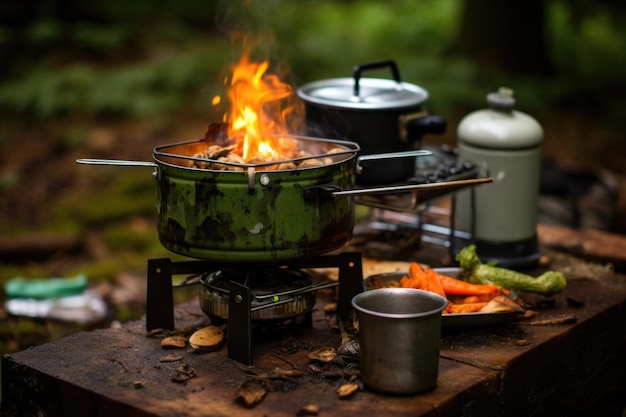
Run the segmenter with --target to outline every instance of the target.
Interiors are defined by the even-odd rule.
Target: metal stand
[[[433,205],[426,203],[409,212],[398,212],[393,210],[381,208],[374,208],[375,212],[374,216],[378,216],[369,222],[368,227],[374,230],[385,231],[399,231],[404,229],[413,230],[420,234],[420,241],[431,244],[441,246],[447,249],[448,256],[452,262],[458,250],[472,242],[475,231],[475,190],[472,186],[467,190],[470,201],[470,231],[456,230],[457,193],[453,193],[450,197],[451,201],[450,209],[435,209]],[[428,218],[435,218],[442,221],[428,222]]]
[[[214,262],[206,261],[185,261],[173,262],[168,258],[149,259],[147,266],[147,286],[146,309],[146,328],[148,331],[156,329],[175,329],[174,318],[173,294],[172,277],[175,275],[180,275],[199,274],[208,271],[219,269],[224,266]]]
[[[464,247],[473,242],[476,228],[476,197],[475,189],[471,188],[469,191],[469,197],[470,201],[469,205],[470,215],[470,228],[469,232],[460,231],[456,229],[455,221],[457,205],[457,196],[456,194],[452,196],[450,221],[449,248],[449,254],[452,260],[455,256],[455,253]]]
[[[173,262],[167,258],[148,260],[147,287],[146,327],[148,331],[156,329],[175,329],[174,316],[172,276],[179,274],[200,274],[204,272],[224,269],[225,265],[208,261],[195,261]],[[251,314],[253,310],[251,306],[252,298],[250,288],[247,282],[230,281],[228,328],[228,357],[249,366],[253,364],[252,351],[252,325]],[[291,262],[287,266],[291,268],[328,268],[335,267],[339,268],[338,281],[338,314],[341,320],[348,319],[351,309],[351,301],[354,296],[363,291],[363,281],[362,260],[360,252],[347,252],[336,255],[327,255]]]

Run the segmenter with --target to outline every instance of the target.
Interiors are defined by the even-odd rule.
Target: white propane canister
[[[471,234],[478,255],[484,262],[495,261],[502,267],[530,267],[536,264],[540,256],[537,235],[538,201],[540,183],[541,143],[543,139],[543,129],[535,119],[527,114],[514,109],[515,103],[512,89],[500,88],[498,92],[486,95],[488,108],[470,113],[462,119],[457,129],[459,157],[485,167],[488,176],[493,177],[493,182],[460,192],[455,199],[455,228]]]

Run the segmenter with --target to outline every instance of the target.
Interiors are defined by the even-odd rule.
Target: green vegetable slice
[[[505,268],[484,264],[480,260],[477,254],[475,245],[471,245],[464,248],[457,254],[455,259],[458,261],[463,272],[463,278],[469,282],[479,284],[493,284],[511,290],[532,292],[547,296],[551,296],[562,292],[566,286],[566,278],[561,272],[553,271],[548,271],[537,277],[532,276]]]

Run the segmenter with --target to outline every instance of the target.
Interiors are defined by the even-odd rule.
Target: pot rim
[[[173,160],[211,162],[225,165],[229,165],[227,163],[186,155],[167,152],[175,148],[195,145],[205,143],[204,139],[197,139],[158,146],[153,149],[153,159],[157,164],[176,169],[207,173],[214,173],[224,175],[233,174],[240,175],[247,171],[231,170],[223,170],[207,168],[203,168],[176,163],[168,160]],[[290,138],[299,141],[320,143],[330,146],[344,147],[346,149],[342,153],[314,155],[300,159],[313,159],[333,155],[345,155],[345,158],[333,162],[322,166],[303,167],[296,170],[301,171],[306,171],[315,170],[327,166],[332,166],[338,164],[342,164],[356,157],[360,151],[359,145],[354,142],[335,139],[329,139],[306,136],[294,135],[286,135]],[[232,163],[232,165],[247,170],[261,168],[260,173],[284,173],[286,170],[263,169],[264,166],[273,165],[283,162],[293,161],[295,159],[288,159],[284,161],[274,161],[266,163],[255,164],[241,163]]]
[[[447,305],[448,301],[443,297],[433,292],[411,288],[381,288],[362,292],[353,297],[351,303],[354,308],[358,311],[366,314],[372,316],[389,319],[407,319],[440,315]],[[426,300],[431,304],[427,310],[416,312],[403,313],[379,311],[368,308],[367,303],[368,299],[374,298],[385,293],[392,298],[398,298],[403,296],[408,297],[414,297],[418,295]]]
[[[346,77],[315,81],[304,85],[297,88],[297,95],[307,103],[347,110],[364,110],[371,111],[403,109],[422,105],[429,97],[429,93],[423,88],[414,84],[387,79],[371,78],[360,78],[359,96],[354,95],[355,79]]]

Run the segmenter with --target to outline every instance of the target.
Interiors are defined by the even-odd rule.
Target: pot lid
[[[297,88],[297,95],[306,102],[343,109],[364,110],[375,110],[405,108],[420,105],[428,99],[428,92],[417,85],[388,79],[370,78],[360,78],[359,83],[359,95],[355,96],[355,78],[337,78],[312,82]]]

